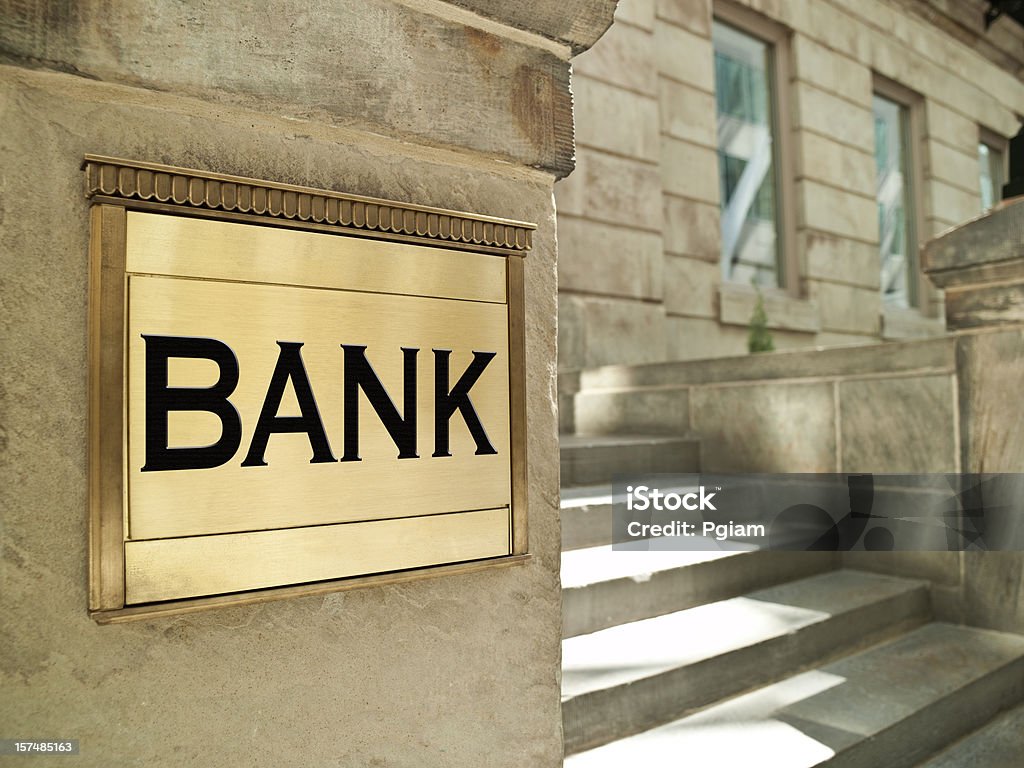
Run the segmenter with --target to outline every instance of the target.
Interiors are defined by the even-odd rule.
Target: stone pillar
[[[1016,198],[928,243],[923,252],[923,267],[935,284],[946,291],[947,324],[956,339],[960,455],[962,471],[970,473],[1024,472],[1024,410],[1021,406],[1021,388],[1024,381],[1024,198]],[[961,571],[961,617],[966,623],[1024,633],[1024,553],[964,553]]]
[[[80,739],[78,765],[217,766],[556,766],[561,764],[558,449],[555,415],[556,317],[554,182],[574,166],[569,57],[591,45],[610,24],[614,1],[349,0],[327,3],[76,2],[0,0],[0,110],[4,127],[0,145],[0,303],[3,307],[0,440],[0,672],[2,737]],[[531,562],[523,566],[101,627],[87,615],[87,316],[89,220],[80,167],[86,153],[142,160],[536,222],[535,246],[526,260],[530,537]]]

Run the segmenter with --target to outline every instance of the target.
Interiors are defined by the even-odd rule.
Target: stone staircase
[[[929,582],[844,569],[835,553],[703,552],[613,552],[611,548],[611,499],[609,486],[595,485],[621,472],[696,472],[700,465],[696,441],[670,437],[629,435],[594,437],[564,436],[562,450],[563,716],[566,768],[685,766],[689,768],[852,766],[867,768],[1022,767],[1024,758],[1024,637],[933,621]]]

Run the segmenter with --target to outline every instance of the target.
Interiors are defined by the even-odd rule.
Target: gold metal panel
[[[156,164],[89,156],[83,165],[91,206],[89,334],[90,512],[89,609],[99,623],[117,622],[518,564],[529,559],[527,527],[525,301],[523,262],[534,224]],[[445,404],[452,417],[434,422],[435,389],[441,389],[448,360],[447,391],[473,368],[479,373],[466,404],[459,395]],[[204,465],[167,449],[189,447],[202,454],[230,433],[229,448]],[[248,454],[260,421],[271,426],[262,464]],[[201,392],[237,366],[238,377],[207,400]],[[294,429],[299,416],[323,427],[323,439]],[[450,427],[449,453],[435,445],[435,432]],[[414,440],[406,418],[414,399],[417,414]],[[365,361],[346,361],[346,352],[365,347]],[[351,460],[349,436],[357,434],[359,460]],[[345,388],[349,371],[356,370],[361,386]],[[495,453],[477,452],[482,434]],[[147,412],[166,415],[146,428]]]
[[[124,373],[124,337],[123,314],[124,300],[125,210],[119,206],[99,205],[91,210],[89,338],[89,509],[90,516],[89,565],[90,574],[89,605],[91,610],[109,610],[121,607],[124,602],[124,574],[123,551],[124,527],[124,392],[122,384]]]
[[[506,306],[499,304],[255,284],[132,275],[129,279],[128,344],[128,539],[136,540],[260,530],[504,507],[511,503],[510,458],[508,326]],[[241,417],[241,447],[227,464],[215,468],[174,471],[141,471],[145,461],[145,335],[212,337],[230,346],[238,362],[239,382],[229,398]],[[366,356],[397,408],[402,408],[403,347],[417,349],[417,458],[398,459],[396,445],[365,397],[360,395],[359,428],[361,462],[311,463],[311,442],[305,433],[271,435],[265,455],[267,466],[242,466],[280,352],[277,341],[302,342],[301,355],[334,457],[341,457],[347,417],[343,411],[344,370],[342,344],[366,346]],[[458,411],[451,417],[451,457],[434,457],[434,350],[451,350],[451,385],[471,363],[474,351],[497,352],[471,390],[471,400],[497,454],[475,455],[476,444]],[[222,428],[215,415],[201,411],[170,413],[168,446],[202,446],[217,442]],[[218,378],[212,361],[179,359],[169,367],[169,386],[208,387]],[[298,415],[298,405],[291,385],[287,386],[278,416]]]
[[[127,272],[134,273],[317,287],[504,303],[506,299],[505,257],[422,246],[212,220],[131,211],[127,213]]]
[[[259,532],[154,541],[128,542],[125,546],[127,603],[135,604],[272,587],[282,585],[509,555],[509,509],[494,509],[443,515]]]

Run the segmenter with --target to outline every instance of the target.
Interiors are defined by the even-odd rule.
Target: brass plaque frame
[[[109,623],[398,582],[523,563],[530,557],[528,550],[524,257],[532,246],[533,224],[220,174],[86,154],[83,165],[90,208],[89,281],[89,613],[99,623]],[[403,250],[403,244],[446,250],[458,271],[458,251],[504,257],[504,303],[507,310],[508,358],[508,448],[510,501],[507,510],[466,510],[467,517],[486,527],[508,514],[508,554],[461,561],[404,565],[386,557],[363,558],[372,572],[291,584],[149,602],[140,587],[141,601],[126,602],[127,563],[128,487],[129,275],[128,221],[133,212],[227,222],[364,239],[364,247],[383,259]],[[404,520],[424,521],[414,532],[436,542],[441,550],[459,534],[445,515],[361,521],[353,546],[364,552],[362,541]],[[137,542],[132,555],[156,544],[174,543],[169,562],[207,556],[200,537]],[[316,287],[321,273],[284,264],[288,277],[253,282]],[[245,267],[193,267],[214,270],[200,278],[245,284]],[[259,549],[261,538],[278,530],[239,534],[239,556]],[[332,547],[345,545],[346,525],[319,525]],[[468,294],[450,298],[493,301],[472,283],[458,288]],[[132,267],[145,275],[160,275],[160,265],[152,262]],[[370,272],[357,290],[381,292]],[[284,528],[281,537],[294,541],[297,529]],[[425,252],[443,263],[445,252]],[[273,239],[272,230],[259,230]]]

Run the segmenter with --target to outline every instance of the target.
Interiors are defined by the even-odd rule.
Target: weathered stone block
[[[863,108],[806,83],[795,82],[793,87],[794,101],[793,121],[795,127],[806,128],[850,145],[873,155],[874,145],[873,120],[869,101]]]
[[[0,26],[0,46],[11,56],[42,62],[95,79],[196,96],[223,105],[238,104],[263,113],[369,129],[386,135],[401,135],[430,144],[471,149],[563,175],[572,170],[573,144],[572,111],[567,62],[552,50],[501,35],[501,27],[483,20],[469,27],[470,13],[458,21],[388,0],[329,3],[312,8],[299,0],[285,0],[274,7],[274,16],[288,23],[273,23],[267,13],[254,13],[245,3],[219,3],[182,6],[154,0],[138,0],[127,13],[113,13],[103,0],[83,0],[73,3],[6,3],[2,17],[16,20]],[[573,30],[579,33],[612,10],[606,4],[585,6],[570,2],[589,23]],[[444,97],[444,110],[422,107]],[[444,52],[444,67],[437,67],[439,52]],[[559,26],[572,17],[559,17]]]
[[[902,339],[925,338],[944,334],[946,330],[943,316],[939,315],[933,317],[925,315],[920,309],[913,308],[909,309],[892,307],[884,307],[881,318],[882,322],[881,335],[885,340]]]
[[[878,235],[877,204],[873,199],[805,179],[797,183],[798,211],[798,224],[802,226],[860,240],[864,242],[877,241]]]
[[[646,302],[608,299],[586,299],[584,303],[586,328],[585,345],[585,368],[614,363],[641,363],[658,361],[664,359],[664,342],[665,334],[664,311],[661,306]]]
[[[572,59],[574,72],[641,93],[654,96],[656,92],[656,60],[652,46],[654,40],[651,34],[639,28],[627,25],[614,25],[592,49]]]
[[[959,186],[953,186],[938,179],[932,179],[928,187],[927,207],[930,214],[945,219],[960,222],[976,217],[981,212],[980,192],[965,190]]]
[[[880,331],[881,296],[878,290],[858,288],[852,286],[816,281],[808,281],[809,296],[816,301],[820,310],[822,329],[830,331],[855,333],[863,335],[877,336]]]
[[[739,385],[735,386],[699,387],[690,390],[693,432],[701,439],[703,472],[833,472],[836,468],[836,439],[832,383],[767,384],[761,383],[756,386]]]
[[[654,42],[658,73],[678,81],[692,85],[710,92],[714,91],[714,74],[712,45],[709,38],[694,34],[671,24],[657,23],[655,27]]]
[[[664,259],[661,239],[658,235],[564,215],[558,221],[559,246],[559,284],[561,289],[583,292],[651,299],[661,298],[662,291]]]
[[[814,84],[833,94],[868,105],[871,101],[872,85],[871,71],[869,67],[818,43],[805,35],[797,34],[792,37],[792,49],[796,79]]]
[[[657,18],[673,23],[701,36],[710,37],[712,20],[712,3],[708,0],[657,0],[656,9]]]
[[[667,313],[684,316],[716,317],[715,301],[721,279],[721,269],[719,265],[702,260],[670,255],[665,255],[665,284],[672,288],[665,293],[665,308]]]
[[[695,317],[668,316],[666,320],[666,356],[668,360],[679,361],[705,360],[747,354],[747,334],[745,330],[723,326],[715,320]]]
[[[668,195],[663,195],[663,232],[665,251],[670,253],[695,257],[718,264],[721,257],[721,244],[720,211],[718,205],[701,203]]]
[[[720,198],[718,178],[718,158],[717,151],[704,146],[700,146],[666,136],[661,137],[661,161],[660,165],[662,189],[668,193],[717,205]]]
[[[675,389],[582,392],[575,397],[575,422],[577,431],[581,434],[603,435],[616,434],[650,434],[683,435],[689,430],[689,407],[688,392],[685,388]]]
[[[929,137],[943,141],[952,146],[960,148],[963,152],[973,154],[977,152],[977,146],[979,138],[977,123],[959,113],[954,111],[932,99],[927,99],[925,103],[926,131]]]
[[[938,287],[958,286],[984,282],[1002,281],[1024,272],[1020,263],[1024,258],[1024,198],[1017,198],[1002,203],[984,217],[966,223],[949,233],[926,244],[922,253],[922,266]]]
[[[976,180],[978,175],[978,164],[977,147],[970,153],[949,146],[939,141],[927,141],[926,146],[924,171],[927,176],[945,181],[961,187]],[[958,220],[949,217],[943,210],[935,210],[932,215],[953,222]]]
[[[659,78],[658,90],[659,96],[659,108],[662,132],[674,138],[713,148],[717,146],[716,110],[714,97],[711,93],[665,78]]]
[[[652,232],[660,232],[662,223],[660,210],[661,198],[660,177],[656,166],[591,150],[581,150],[575,173],[555,187],[558,210],[595,220],[602,220]]]
[[[818,307],[813,300],[802,299],[774,292],[761,294],[769,328],[814,333],[820,330],[821,324]],[[722,323],[749,327],[758,299],[758,294],[747,286],[723,284],[719,291],[719,318]]]
[[[606,150],[629,157],[656,162],[660,154],[660,146],[658,126],[658,100],[579,75],[573,81],[578,145]]]
[[[956,440],[957,418],[953,377],[949,375],[935,375],[844,381],[839,384],[840,414],[840,429],[842,437],[842,471],[849,472],[905,473],[951,472],[956,470],[958,461]]]
[[[653,31],[655,20],[655,14],[656,0],[619,0],[615,13],[615,21],[620,21],[637,26],[649,31]]]
[[[577,370],[585,366],[586,332],[586,324],[583,299],[578,297],[563,295],[558,299],[558,329],[557,333],[558,353],[558,367],[562,370]]]
[[[880,287],[880,259],[878,249],[875,245],[810,229],[803,229],[797,237],[802,256],[801,261],[806,264],[805,273],[807,277],[846,283],[878,291]]]
[[[799,131],[794,134],[794,144],[796,148],[797,176],[834,185],[839,185],[848,190],[873,199],[876,192],[876,170],[874,156],[870,154],[809,131]]]
[[[1020,406],[1021,383],[1024,379],[1024,331],[1017,329],[958,336],[959,399],[961,412],[961,440],[963,448],[963,467],[965,472],[1024,472],[1024,410]]]

